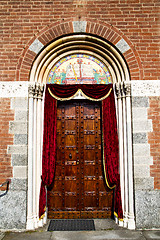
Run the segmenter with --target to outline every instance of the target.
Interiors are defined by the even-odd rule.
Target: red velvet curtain
[[[45,186],[50,186],[53,180],[54,176],[55,165],[56,157],[56,102],[55,98],[69,98],[73,96],[80,88],[87,97],[95,99],[100,99],[104,98],[102,106],[103,133],[104,145],[104,157],[105,173],[107,185],[111,188],[115,188],[115,204],[114,208],[115,214],[118,218],[123,218],[122,206],[121,201],[120,183],[119,170],[119,161],[118,138],[117,131],[116,114],[114,96],[113,90],[110,89],[114,88],[112,84],[106,85],[92,85],[88,84],[84,85],[83,84],[75,85],[66,85],[48,84],[46,87],[45,97],[44,120],[44,128],[43,147],[42,170],[42,180],[40,193],[39,212],[39,216],[42,217],[45,211],[46,201],[46,193]],[[106,97],[110,91],[110,96]]]
[[[46,206],[46,191],[45,186],[48,186],[47,187],[51,185],[53,181],[55,168],[56,154],[56,123],[57,117],[56,119],[57,109],[57,103],[56,99],[52,98],[49,93],[47,87],[46,90],[45,94],[44,113],[44,122],[43,141],[43,145],[42,166],[42,176],[40,193],[39,208],[39,217],[42,218],[45,212]]]
[[[112,91],[109,97],[105,98],[102,103],[102,107],[103,135],[103,148],[104,156],[105,174],[107,184],[110,189],[115,188],[114,210],[114,212],[115,216],[122,220],[123,216],[123,213],[122,209],[121,196],[120,184],[119,165],[119,147],[117,129],[116,113],[114,95],[113,91]]]

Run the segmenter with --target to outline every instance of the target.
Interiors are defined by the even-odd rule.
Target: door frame
[[[39,196],[41,179],[42,165],[42,155],[43,133],[44,102],[44,84],[36,83],[30,83],[28,88],[29,98],[29,110],[28,133],[28,173],[27,214],[27,222],[26,229],[34,229],[44,225],[47,221],[47,211],[45,214],[44,218],[39,220]],[[115,97],[117,116],[118,129],[119,141],[119,154],[120,176],[121,186],[122,206],[124,214],[124,218],[122,222],[117,219],[114,220],[121,226],[126,227],[130,229],[135,229],[134,206],[133,183],[133,176],[132,153],[132,141],[131,118],[131,82],[122,82],[114,84],[114,90],[116,98]],[[81,96],[78,96],[78,99],[85,99]]]

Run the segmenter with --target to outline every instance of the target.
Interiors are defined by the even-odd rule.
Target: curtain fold
[[[53,181],[55,169],[56,153],[56,114],[57,110],[56,105],[57,102],[56,99],[61,100],[65,99],[69,99],[75,95],[79,89],[89,98],[97,100],[104,99],[102,102],[102,110],[103,132],[103,155],[104,171],[107,185],[110,189],[115,188],[115,201],[114,208],[115,214],[119,219],[123,218],[122,206],[121,201],[120,181],[119,170],[119,158],[118,139],[117,130],[116,113],[113,86],[112,84],[105,85],[103,84],[97,85],[85,84],[65,85],[51,84],[47,84],[46,89],[45,95],[44,118],[43,148],[42,165],[42,179],[40,192],[39,211],[39,217],[42,218],[45,212],[46,202],[46,191],[45,186],[49,187]]]
[[[103,100],[102,105],[102,117],[103,125],[102,123],[103,131],[103,151],[104,171],[106,182],[109,188],[111,189],[115,188],[115,192],[114,211],[114,215],[120,219],[124,218],[123,217],[122,205],[121,200],[120,180],[119,169],[119,147],[117,129],[116,113],[114,95],[113,91],[112,91],[109,97]]]
[[[42,166],[41,187],[40,191],[39,208],[39,218],[43,218],[46,208],[46,191],[45,186],[49,187],[52,184],[54,176],[55,169],[56,153],[56,124],[57,116],[56,118],[57,110],[57,100],[51,97],[49,93],[47,87],[46,90],[45,94],[44,113],[44,122],[43,141],[43,145],[42,162]]]

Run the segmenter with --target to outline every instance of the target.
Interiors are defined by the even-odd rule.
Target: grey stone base
[[[156,190],[149,191],[137,190],[135,193],[135,201],[136,219],[136,228],[139,229],[147,229],[160,228],[160,191]]]
[[[5,196],[1,197],[0,202],[0,229],[25,229],[26,227],[26,192],[24,191],[12,191],[10,190]]]
[[[65,240],[118,240],[116,239],[123,240],[154,240],[152,239],[156,240],[160,239],[160,231],[134,231],[122,229],[121,230],[117,230],[97,231],[59,231],[50,232],[44,231],[42,230],[38,232],[34,232],[16,233],[11,232],[6,234],[3,240],[36,240]]]

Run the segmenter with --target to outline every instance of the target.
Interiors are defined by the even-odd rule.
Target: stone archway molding
[[[138,53],[135,49],[134,46],[127,36],[123,34],[120,30],[108,23],[100,21],[96,19],[89,19],[85,18],[83,21],[79,21],[72,19],[67,19],[55,22],[45,27],[32,38],[27,44],[18,61],[16,76],[18,81],[28,81],[30,78],[30,71],[33,63],[38,54],[42,51],[41,50],[50,45],[46,50],[48,51],[51,46],[50,43],[58,39],[57,43],[58,45],[61,41],[59,37],[76,34],[84,34],[98,36],[102,38],[111,43],[110,46],[115,46],[124,57],[129,68],[130,72],[130,78],[133,80],[143,80],[143,74],[141,62]]]
[[[57,23],[57,26],[51,25],[47,28],[30,42],[24,52],[24,56],[19,63],[19,78],[25,77],[30,80],[29,93],[29,113],[28,148],[28,191],[27,224],[27,229],[34,229],[46,223],[47,215],[40,221],[38,217],[39,203],[40,178],[41,174],[42,145],[43,125],[43,114],[44,98],[43,93],[47,77],[54,64],[62,58],[70,54],[79,53],[86,53],[94,56],[103,62],[109,69],[112,75],[115,92],[117,96],[116,104],[117,108],[117,114],[119,134],[120,164],[120,172],[123,212],[124,210],[124,220],[120,225],[131,229],[135,229],[134,205],[133,190],[132,147],[131,116],[131,109],[130,102],[131,90],[130,77],[135,75],[132,73],[132,62],[134,57],[134,67],[137,66],[137,74],[139,74],[138,70],[140,66],[138,60],[138,56],[134,54],[133,48],[131,43],[126,41],[119,34],[118,30],[114,31],[112,26],[106,24],[102,26],[100,24],[83,21],[71,21],[73,22]],[[27,67],[26,72],[22,72],[26,65]],[[132,56],[132,60],[131,62],[127,56]],[[58,33],[64,36],[55,35],[56,31]],[[93,32],[97,34],[100,36],[93,35]],[[73,33],[71,36],[71,28]],[[91,36],[88,32],[92,32]],[[53,28],[54,30],[54,38],[53,35]],[[64,34],[70,34],[65,36]]]

